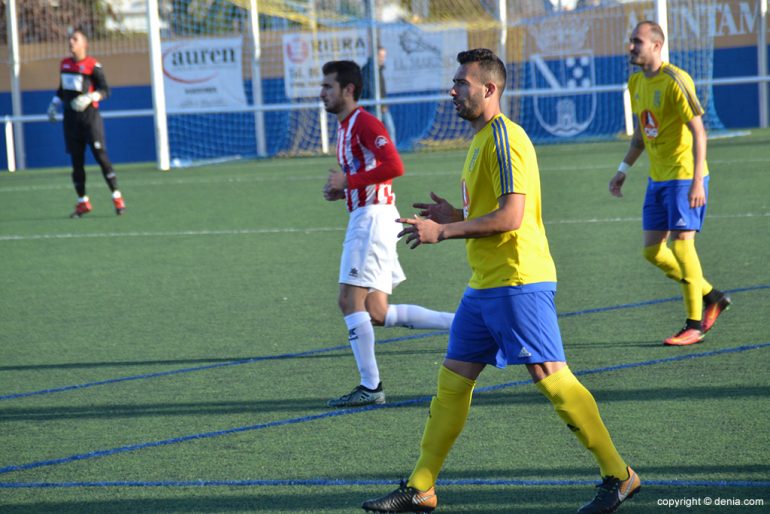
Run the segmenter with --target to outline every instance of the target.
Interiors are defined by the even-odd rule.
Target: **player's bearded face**
[[[458,70],[454,78],[454,85],[450,91],[451,96],[457,112],[460,117],[467,120],[474,120],[480,117],[483,113],[484,103],[484,86],[475,73],[470,73],[469,65],[462,65]]]
[[[629,62],[634,65],[643,66],[652,60],[654,51],[654,43],[647,32],[643,29],[646,27],[639,27],[633,31],[629,40]]]
[[[336,72],[335,74],[325,76],[322,82],[320,97],[324,105],[326,111],[332,114],[336,114],[342,111],[343,107],[343,103],[342,92],[339,84],[336,80]]]

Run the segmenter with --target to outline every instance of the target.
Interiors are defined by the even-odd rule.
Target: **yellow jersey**
[[[473,273],[469,285],[473,289],[483,289],[524,285],[545,282],[556,282],[556,271],[549,249],[541,214],[541,197],[539,173],[535,150],[524,129],[501,114],[493,118],[472,140],[465,162],[461,179],[464,219],[473,219],[483,216],[499,208],[498,199],[503,195],[517,193],[526,195],[524,215],[519,229],[496,235],[466,240],[467,257]]]
[[[704,111],[697,98],[693,80],[686,72],[675,66],[664,62],[656,76],[648,78],[641,71],[633,74],[629,79],[628,84],[633,112],[636,116],[650,160],[650,176],[653,181],[692,179],[694,171],[693,144],[692,134],[686,125],[693,117],[702,115]],[[704,176],[708,174],[707,164],[704,168]]]

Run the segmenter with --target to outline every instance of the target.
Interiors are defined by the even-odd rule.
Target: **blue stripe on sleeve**
[[[500,139],[500,131],[497,122],[500,120],[495,120],[492,124],[492,128],[495,147],[498,165],[499,178],[500,182],[501,191],[505,190],[503,167],[502,149],[502,145]]]
[[[507,128],[501,117],[493,122],[493,133],[495,138],[500,176],[501,190],[502,195],[514,192],[512,166],[510,151],[510,146],[507,133]]]

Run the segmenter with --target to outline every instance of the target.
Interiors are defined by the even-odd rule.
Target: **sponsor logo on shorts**
[[[377,148],[381,148],[387,145],[388,141],[386,137],[382,136],[378,136],[375,140],[375,145]]]

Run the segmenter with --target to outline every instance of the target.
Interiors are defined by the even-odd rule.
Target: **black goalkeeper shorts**
[[[85,149],[86,145],[93,146],[94,150],[106,149],[105,134],[103,120],[97,109],[89,108],[81,113],[67,110],[64,114],[63,124],[66,148],[68,153],[82,153]]]

